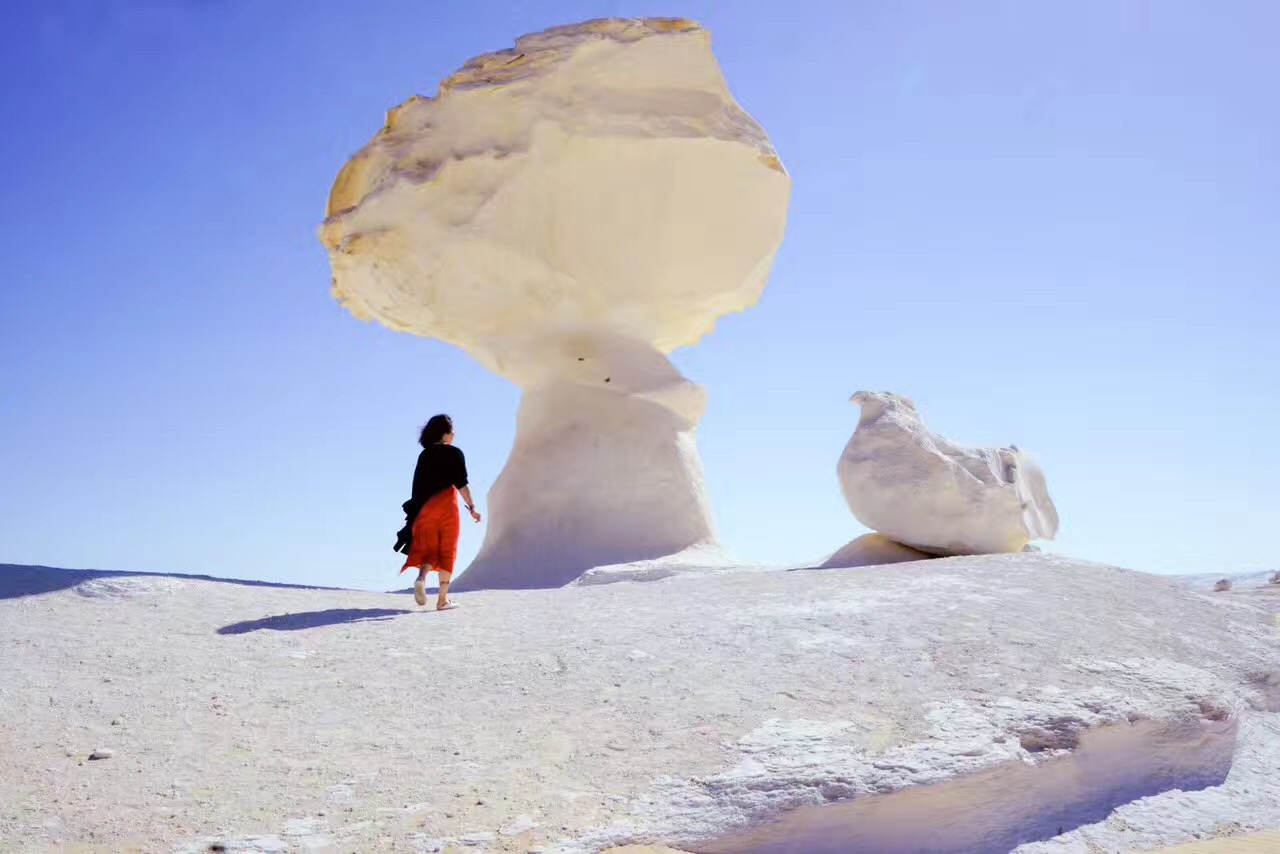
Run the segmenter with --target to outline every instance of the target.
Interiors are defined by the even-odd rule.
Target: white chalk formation
[[[955,558],[848,572],[737,571],[683,575],[659,583],[472,594],[465,610],[425,621],[407,612],[407,595],[265,586],[185,578],[169,594],[145,597],[85,598],[70,572],[0,566],[0,649],[5,650],[0,735],[0,851],[69,851],[88,839],[101,851],[411,851],[593,853],[644,839],[696,852],[1011,852],[1037,854],[1144,851],[1195,837],[1280,827],[1280,634],[1271,621],[1280,593],[1261,577],[1218,595],[1159,577],[1050,556],[1014,554]],[[90,752],[110,750],[115,756],[89,763]],[[765,834],[744,846],[741,833]]]
[[[703,389],[681,376],[665,355],[675,348],[696,343],[724,313],[744,310],[759,298],[783,233],[791,182],[761,127],[733,100],[710,48],[708,33],[693,22],[676,19],[608,19],[561,27],[518,39],[515,48],[477,57],[442,83],[436,98],[415,97],[389,112],[386,125],[341,171],[333,187],[321,236],[331,258],[334,296],[358,317],[455,344],[524,390],[513,452],[488,497],[489,527],[480,553],[455,588],[562,586],[595,566],[658,558],[715,542],[694,436],[705,405]]]
[[[817,566],[821,569],[852,568],[925,560],[935,556],[898,543],[878,533],[871,533],[857,537],[835,552]]]
[[[1014,446],[999,448],[977,448],[960,445],[927,429],[913,402],[896,394],[861,391],[851,399],[862,408],[860,420],[839,461],[838,474],[843,494],[857,520],[896,543],[933,555],[970,555],[1021,551],[1034,539],[1053,539],[1058,529],[1058,516],[1039,465],[1029,453]]]

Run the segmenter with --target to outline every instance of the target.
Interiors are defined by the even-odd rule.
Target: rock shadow
[[[296,589],[336,590],[341,588],[334,588],[261,581],[221,578],[203,575],[82,569],[68,569],[34,565],[0,564],[0,600],[50,593],[69,588],[94,579],[120,577],[143,577],[209,581],[247,586]]]
[[[261,630],[286,631],[295,631],[345,623],[368,622],[381,622],[396,616],[413,612],[407,609],[363,609],[341,608],[276,615],[254,620],[230,624],[217,629],[219,635],[235,635]]]

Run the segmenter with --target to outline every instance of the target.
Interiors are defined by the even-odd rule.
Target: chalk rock
[[[333,295],[356,316],[455,344],[524,390],[512,456],[489,496],[489,528],[480,553],[455,588],[561,586],[591,567],[652,559],[715,542],[693,435],[705,405],[703,389],[681,376],[665,354],[698,341],[721,315],[750,307],[761,294],[785,225],[790,181],[762,128],[733,100],[710,48],[708,33],[693,22],[676,19],[607,19],[560,27],[518,39],[514,48],[476,57],[442,83],[436,97],[415,97],[389,112],[384,128],[342,169],[333,187],[321,236],[331,258]]]
[[[190,579],[170,596],[97,606],[73,592],[0,600],[0,646],[5,656],[0,745],[11,769],[41,769],[78,733],[118,752],[109,762],[58,760],[64,773],[0,773],[0,804],[30,803],[62,818],[61,838],[92,841],[102,850],[205,852],[215,843],[233,851],[358,851],[475,850],[592,854],[616,845],[649,844],[701,852],[1011,852],[1041,854],[1146,850],[1231,828],[1234,833],[1280,826],[1280,715],[1276,692],[1280,634],[1270,623],[1271,595],[1209,594],[1160,577],[1047,555],[1005,554],[956,557],[875,569],[808,572],[745,570],[679,575],[660,582],[469,594],[463,615],[438,631],[410,613],[307,633],[325,680],[280,657],[281,635],[263,630],[226,637],[211,628],[283,613],[344,613],[403,598],[360,591],[251,586]],[[146,717],[113,744],[86,707],[108,665],[125,668],[128,696],[146,698]],[[3,850],[50,850],[49,832],[36,819],[5,824]],[[245,716],[197,713],[212,692],[236,700]],[[91,793],[97,809],[56,810]],[[379,667],[389,648],[414,652]],[[164,643],[138,643],[139,627]]]
[[[1216,573],[1204,573],[1176,576],[1170,576],[1173,580],[1189,588],[1205,592],[1215,592],[1232,591],[1267,595],[1270,584],[1279,582],[1271,581],[1273,572],[1269,571],[1239,573],[1225,576]]]
[[[712,573],[740,569],[741,563],[719,547],[704,546],[691,548],[678,553],[651,560],[633,561],[625,564],[596,566],[584,573],[572,583],[576,586],[585,586],[609,584],[621,582],[654,582],[681,575]]]
[[[111,577],[95,578],[82,582],[75,587],[76,592],[87,598],[107,600],[120,600],[147,597],[174,592],[183,586],[183,582],[173,578],[138,576],[134,577]]]
[[[851,399],[861,407],[861,418],[840,459],[837,469],[843,493],[855,517],[869,528],[897,542],[927,553],[949,555],[1018,552],[1034,539],[1053,539],[1059,520],[1041,470],[1032,455],[1016,447],[978,448],[963,446],[928,430],[911,400],[897,395],[862,391]]]
[[[823,569],[842,568],[852,568],[922,560],[927,560],[936,556],[900,544],[880,534],[871,533],[856,538],[838,550],[821,563],[819,567]]]

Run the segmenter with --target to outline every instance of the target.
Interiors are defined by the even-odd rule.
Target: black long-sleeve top
[[[412,496],[403,506],[407,520],[411,524],[424,504],[441,490],[451,487],[461,489],[469,484],[464,453],[453,445],[433,444],[423,449],[419,456],[413,477]]]

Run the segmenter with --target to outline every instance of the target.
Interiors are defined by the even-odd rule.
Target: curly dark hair
[[[453,432],[453,422],[448,414],[436,414],[422,428],[419,439],[419,444],[424,448],[440,442],[445,436]]]

